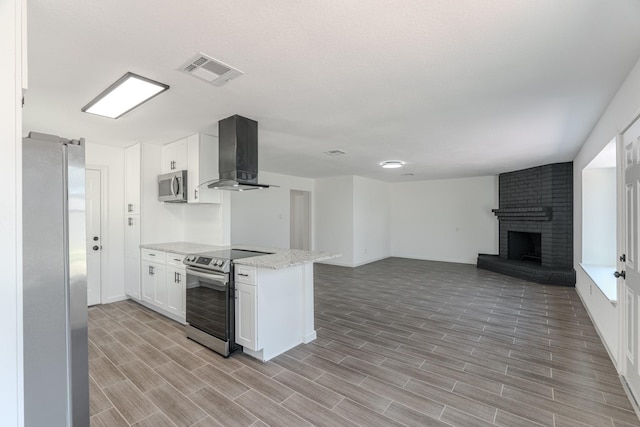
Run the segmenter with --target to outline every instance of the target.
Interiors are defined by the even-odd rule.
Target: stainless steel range
[[[269,254],[264,252],[234,249],[187,255],[183,261],[186,266],[186,318],[187,324],[185,328],[187,337],[217,352],[226,357],[241,346],[235,344],[235,312],[234,260]]]

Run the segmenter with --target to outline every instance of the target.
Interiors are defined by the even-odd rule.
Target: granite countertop
[[[342,254],[335,254],[294,249],[284,249],[240,244],[229,246],[218,246],[186,242],[169,242],[167,243],[146,244],[140,245],[140,248],[177,253],[185,255],[189,254],[229,249],[242,249],[263,252],[268,252],[269,254],[253,257],[238,259],[235,264],[271,269],[280,269],[293,267],[309,263],[323,261],[339,257]]]
[[[233,264],[251,266],[259,268],[276,269],[281,269],[293,267],[309,263],[318,262],[340,257],[342,254],[336,254],[294,249],[284,249],[261,247],[246,245],[234,245],[233,248],[240,249],[253,250],[263,252],[272,252],[271,254],[253,257],[238,259]]]
[[[140,245],[140,248],[175,253],[186,255],[196,253],[206,252],[226,249],[230,246],[219,246],[196,243],[184,242],[168,242],[166,243],[144,244]]]

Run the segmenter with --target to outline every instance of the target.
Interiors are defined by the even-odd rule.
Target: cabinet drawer
[[[183,260],[185,257],[185,255],[174,253],[167,252],[166,255],[166,260],[167,266],[172,266],[178,268],[185,268],[185,265],[183,264]]]
[[[142,249],[141,251],[143,260],[153,262],[165,264],[166,262],[166,254],[165,252],[147,249]]]
[[[252,285],[256,285],[256,268],[247,266],[239,265],[235,265],[235,276],[234,278],[236,282],[239,282]]]

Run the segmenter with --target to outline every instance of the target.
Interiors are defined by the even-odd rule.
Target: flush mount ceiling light
[[[405,162],[396,160],[391,160],[387,161],[384,161],[379,164],[384,168],[400,168],[404,166]]]
[[[338,149],[335,149],[331,150],[324,152],[323,153],[330,156],[336,156],[345,155],[346,153],[345,151]]]
[[[85,106],[81,111],[110,118],[116,119],[161,93],[169,89],[169,86],[135,74],[128,72]]]

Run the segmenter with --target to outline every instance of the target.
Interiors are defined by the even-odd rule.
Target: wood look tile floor
[[[301,345],[265,364],[239,353],[225,359],[185,337],[181,326],[129,300],[89,308],[90,392],[91,425],[95,427],[150,426],[490,426],[609,427],[640,426],[614,368],[574,288],[543,286],[482,270],[469,265],[391,258],[353,269],[326,265],[315,265],[315,299],[317,339],[311,344]]]

